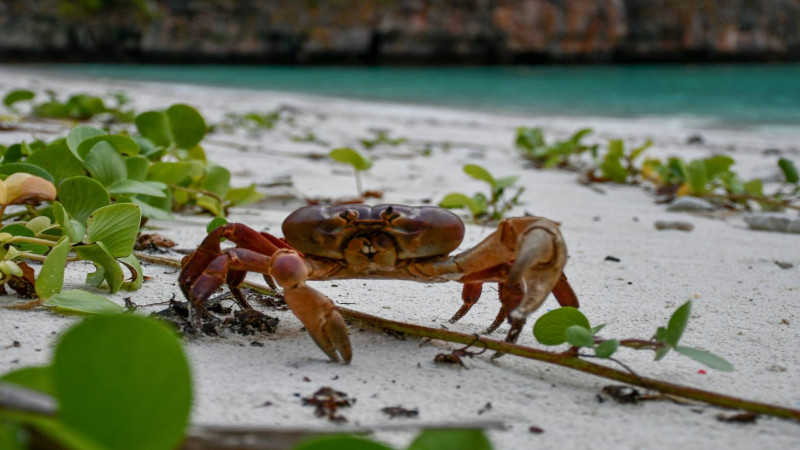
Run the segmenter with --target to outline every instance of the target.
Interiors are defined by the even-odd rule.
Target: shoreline
[[[382,190],[386,203],[436,203],[449,191],[472,193],[486,188],[460,171],[464,163],[478,163],[497,176],[519,175],[525,191],[513,216],[530,212],[560,221],[571,254],[566,271],[592,324],[607,323],[603,337],[648,338],[686,298],[696,300],[684,341],[688,345],[707,349],[731,361],[737,370],[728,373],[709,371],[693,361],[673,354],[656,364],[649,353],[626,351],[618,356],[644,375],[795,408],[800,407],[800,353],[789,351],[800,346],[800,312],[797,305],[800,235],[750,231],[735,217],[710,217],[668,212],[640,187],[601,185],[603,195],[577,183],[575,172],[531,170],[511,147],[516,126],[543,126],[547,138],[563,138],[585,125],[595,126],[592,142],[621,137],[631,144],[654,139],[653,155],[680,154],[686,158],[728,152],[744,175],[770,170],[778,156],[763,155],[763,149],[776,148],[798,161],[797,140],[737,130],[703,132],[704,144],[687,147],[686,138],[696,130],[668,123],[601,119],[539,118],[434,107],[336,99],[273,92],[78,78],[60,78],[0,67],[0,91],[15,87],[101,94],[120,88],[127,90],[137,112],[181,102],[196,106],[211,124],[220,121],[226,112],[269,111],[286,104],[296,108],[295,123],[252,135],[242,132],[208,135],[203,143],[209,159],[232,170],[234,184],[265,183],[290,176],[289,197],[233,210],[230,218],[279,235],[280,223],[301,197],[342,197],[354,194],[352,173],[329,160],[311,160],[297,155],[323,153],[336,146],[355,145],[374,128],[389,129],[392,136],[455,143],[422,157],[412,143],[373,150],[374,167],[363,175],[366,189]],[[510,357],[492,363],[487,355],[468,359],[466,369],[437,366],[432,357],[457,346],[435,343],[419,348],[419,342],[350,328],[355,356],[350,367],[329,363],[289,312],[261,309],[280,318],[277,334],[184,339],[194,371],[195,397],[192,425],[306,427],[323,430],[336,429],[301,405],[296,395],[308,396],[321,386],[331,386],[359,399],[355,406],[341,412],[357,427],[502,421],[507,428],[487,432],[496,448],[709,448],[790,447],[800,440],[800,426],[795,422],[763,417],[754,424],[725,424],[714,419],[720,409],[661,402],[626,405],[595,399],[607,380]],[[496,287],[487,285],[483,299],[456,325],[446,321],[460,305],[460,285],[379,281],[314,282],[313,286],[349,308],[392,319],[474,333],[482,331],[496,315]],[[77,319],[40,309],[29,311],[0,310],[0,348],[18,340],[22,346],[0,351],[0,372],[47,361],[54,339],[50,332],[59,332]],[[138,291],[109,297],[119,303],[129,295],[148,313],[164,307],[151,305],[180,294],[172,269],[144,263],[145,274],[153,278]],[[204,236],[209,216],[177,215],[173,221],[152,221],[155,231],[177,242],[180,248],[194,248]],[[421,410],[418,419],[389,419],[378,410],[397,404]],[[652,224],[659,220],[683,220],[695,224],[693,232],[657,231]],[[529,319],[519,343],[540,348],[529,331],[535,318],[558,304],[551,298]],[[374,436],[393,445],[407,445],[414,432],[380,431]],[[469,224],[462,250],[482,240],[493,228]],[[84,286],[86,266],[68,270],[65,289]],[[327,144],[295,142],[291,136],[309,129]],[[1,145],[26,138],[24,132],[0,133]],[[531,425],[546,430],[541,435],[528,432]],[[504,324],[493,336],[500,337],[509,329]],[[793,265],[783,270],[775,261]],[[7,295],[0,304],[17,300]]]

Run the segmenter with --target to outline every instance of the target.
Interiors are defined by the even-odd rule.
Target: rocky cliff
[[[339,0],[257,1],[253,0],[1,0],[0,5],[0,57],[4,61],[29,60],[90,61],[344,63],[494,63],[749,60],[800,60],[800,0]]]

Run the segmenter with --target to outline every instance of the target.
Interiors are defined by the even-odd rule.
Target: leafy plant
[[[653,350],[657,361],[662,359],[671,349],[716,370],[727,371],[733,370],[733,366],[725,360],[707,351],[679,345],[690,316],[691,301],[687,301],[673,313],[666,327],[659,327],[651,340],[627,339],[623,340],[611,339],[603,339],[597,336],[606,325],[591,327],[587,318],[577,309],[570,307],[563,307],[546,313],[536,321],[533,331],[536,340],[545,345],[560,345],[568,342],[576,356],[586,356],[579,353],[580,349],[590,349],[595,353],[591,356],[607,359],[611,358],[620,346],[628,347],[640,350]]]
[[[635,165],[636,160],[652,145],[652,141],[647,141],[643,144],[630,150],[630,152],[625,151],[623,140],[610,140],[608,144],[608,149],[599,165],[600,177],[595,177],[592,181],[609,181],[622,184],[625,183],[634,183],[640,171]]]
[[[546,142],[541,128],[519,127],[516,132],[515,145],[524,158],[531,160],[537,167],[548,168],[557,166],[564,167],[570,167],[572,158],[587,151],[596,152],[597,145],[590,146],[582,143],[583,138],[592,132],[591,128],[580,129],[572,135],[569,139],[548,144]]]
[[[454,192],[447,194],[439,203],[440,207],[452,209],[463,208],[468,208],[476,221],[487,220],[499,220],[515,206],[519,204],[519,198],[525,187],[519,187],[511,198],[505,198],[506,190],[514,185],[519,177],[515,176],[496,178],[489,173],[485,168],[472,164],[463,166],[463,171],[472,178],[485,182],[489,185],[490,189],[489,195],[477,193],[470,197],[462,193]]]
[[[359,140],[362,146],[367,150],[371,150],[380,145],[397,146],[407,141],[407,138],[393,138],[389,136],[389,130],[377,129],[373,129],[369,131],[374,135],[372,138],[364,138]]]
[[[84,121],[103,115],[114,122],[128,123],[133,121],[135,114],[132,110],[123,108],[127,103],[127,97],[120,94],[111,95],[114,105],[109,105],[107,100],[101,97],[82,93],[70,95],[65,101],[60,100],[55,92],[47,91],[48,100],[38,103],[32,103],[31,113],[34,117],[79,120]],[[21,89],[9,91],[4,98],[3,102],[6,107],[13,112],[19,112],[16,105],[21,102],[33,102],[36,96],[33,91]]]
[[[51,364],[15,370],[0,377],[0,382],[9,383],[52,396],[57,404],[57,415],[24,412],[0,408],[0,434],[5,430],[33,429],[55,447],[89,449],[115,448],[122,449],[155,448],[173,448],[182,440],[188,423],[192,396],[191,377],[188,361],[177,336],[163,324],[144,317],[120,314],[91,317],[72,327],[58,341]],[[16,432],[7,440],[16,447],[27,448],[26,433]]]
[[[334,160],[341,163],[350,165],[354,170],[358,197],[362,197],[363,193],[360,173],[370,169],[373,163],[371,159],[361,154],[352,148],[343,147],[334,149],[328,155]]]

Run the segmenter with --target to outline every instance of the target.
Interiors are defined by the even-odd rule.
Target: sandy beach
[[[292,110],[295,122],[257,133],[216,131],[207,135],[202,144],[210,160],[231,169],[234,187],[257,183],[266,200],[232,211],[228,219],[279,235],[281,221],[307,198],[344,198],[356,195],[351,170],[331,160],[308,158],[341,146],[355,146],[374,129],[388,130],[389,136],[409,139],[399,146],[381,146],[368,153],[375,165],[363,175],[364,188],[383,192],[381,203],[436,204],[452,190],[469,194],[487,189],[460,170],[465,163],[481,164],[496,176],[518,175],[525,190],[511,215],[535,214],[559,221],[571,255],[565,270],[591,324],[607,324],[603,337],[648,339],[685,300],[694,299],[693,313],[683,343],[714,352],[734,364],[735,372],[717,372],[674,353],[655,363],[651,353],[623,349],[616,355],[640,375],[793,408],[800,406],[800,235],[749,230],[740,214],[702,215],[668,211],[643,187],[603,184],[594,189],[578,183],[576,172],[535,169],[512,148],[517,126],[540,126],[549,140],[565,138],[583,126],[595,129],[586,141],[601,143],[618,138],[633,146],[652,139],[651,155],[689,158],[723,154],[736,158],[736,170],[745,178],[778,176],[777,153],[800,163],[800,133],[775,135],[755,129],[708,129],[681,118],[534,117],[403,104],[357,101],[288,93],[84,78],[43,73],[24,67],[0,67],[0,93],[16,88],[102,94],[124,90],[138,112],[184,102],[197,108],[211,124],[222,121],[226,113],[266,112],[282,107]],[[724,423],[715,419],[721,408],[660,401],[626,404],[598,400],[598,393],[613,381],[510,356],[492,362],[488,353],[464,360],[465,368],[435,365],[433,356],[458,346],[407,339],[351,327],[354,360],[347,366],[329,362],[290,312],[258,308],[281,320],[276,333],[251,336],[196,337],[185,340],[194,374],[193,426],[279,427],[337,431],[356,427],[376,430],[373,437],[398,447],[406,446],[420,427],[483,423],[495,448],[733,449],[792,448],[800,445],[800,425],[794,421],[764,417],[751,424]],[[468,333],[479,333],[493,320],[498,308],[495,286],[485,286],[482,300],[456,325],[447,321],[461,304],[460,284],[356,280],[312,283],[336,303],[385,318]],[[49,361],[56,335],[79,319],[40,309],[22,311],[0,310],[0,373]],[[110,296],[120,304],[129,296],[145,314],[158,310],[173,296],[181,297],[175,269],[144,263],[147,280],[141,290]],[[209,216],[176,214],[173,220],[148,222],[149,229],[175,241],[180,249],[194,249],[204,237]],[[343,412],[349,423],[340,426],[318,418],[299,400],[328,385],[358,400]],[[535,318],[559,305],[552,297],[530,318],[518,343],[546,350],[530,333]],[[491,226],[468,224],[462,249],[469,248],[494,230]],[[65,289],[83,288],[88,263],[70,265]],[[68,127],[48,122],[36,125],[36,137],[47,140],[66,134]],[[653,224],[660,220],[691,222],[694,231],[658,231]],[[417,418],[390,418],[379,410],[396,405],[419,410]],[[0,145],[32,139],[29,131],[0,132]],[[317,142],[299,142],[292,138],[312,132]],[[702,144],[687,145],[688,137],[701,134]],[[492,337],[503,338],[509,327],[505,323]],[[14,304],[17,298],[0,296],[0,305]]]

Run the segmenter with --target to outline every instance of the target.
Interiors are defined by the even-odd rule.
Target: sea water
[[[710,126],[735,127],[750,126],[800,134],[800,64],[694,65],[535,66],[521,67],[367,67],[345,66],[247,66],[205,65],[195,66],[69,64],[42,66],[45,70],[124,79],[189,83],[295,92],[350,98],[384,100],[532,114],[619,117],[627,118],[680,117]]]

